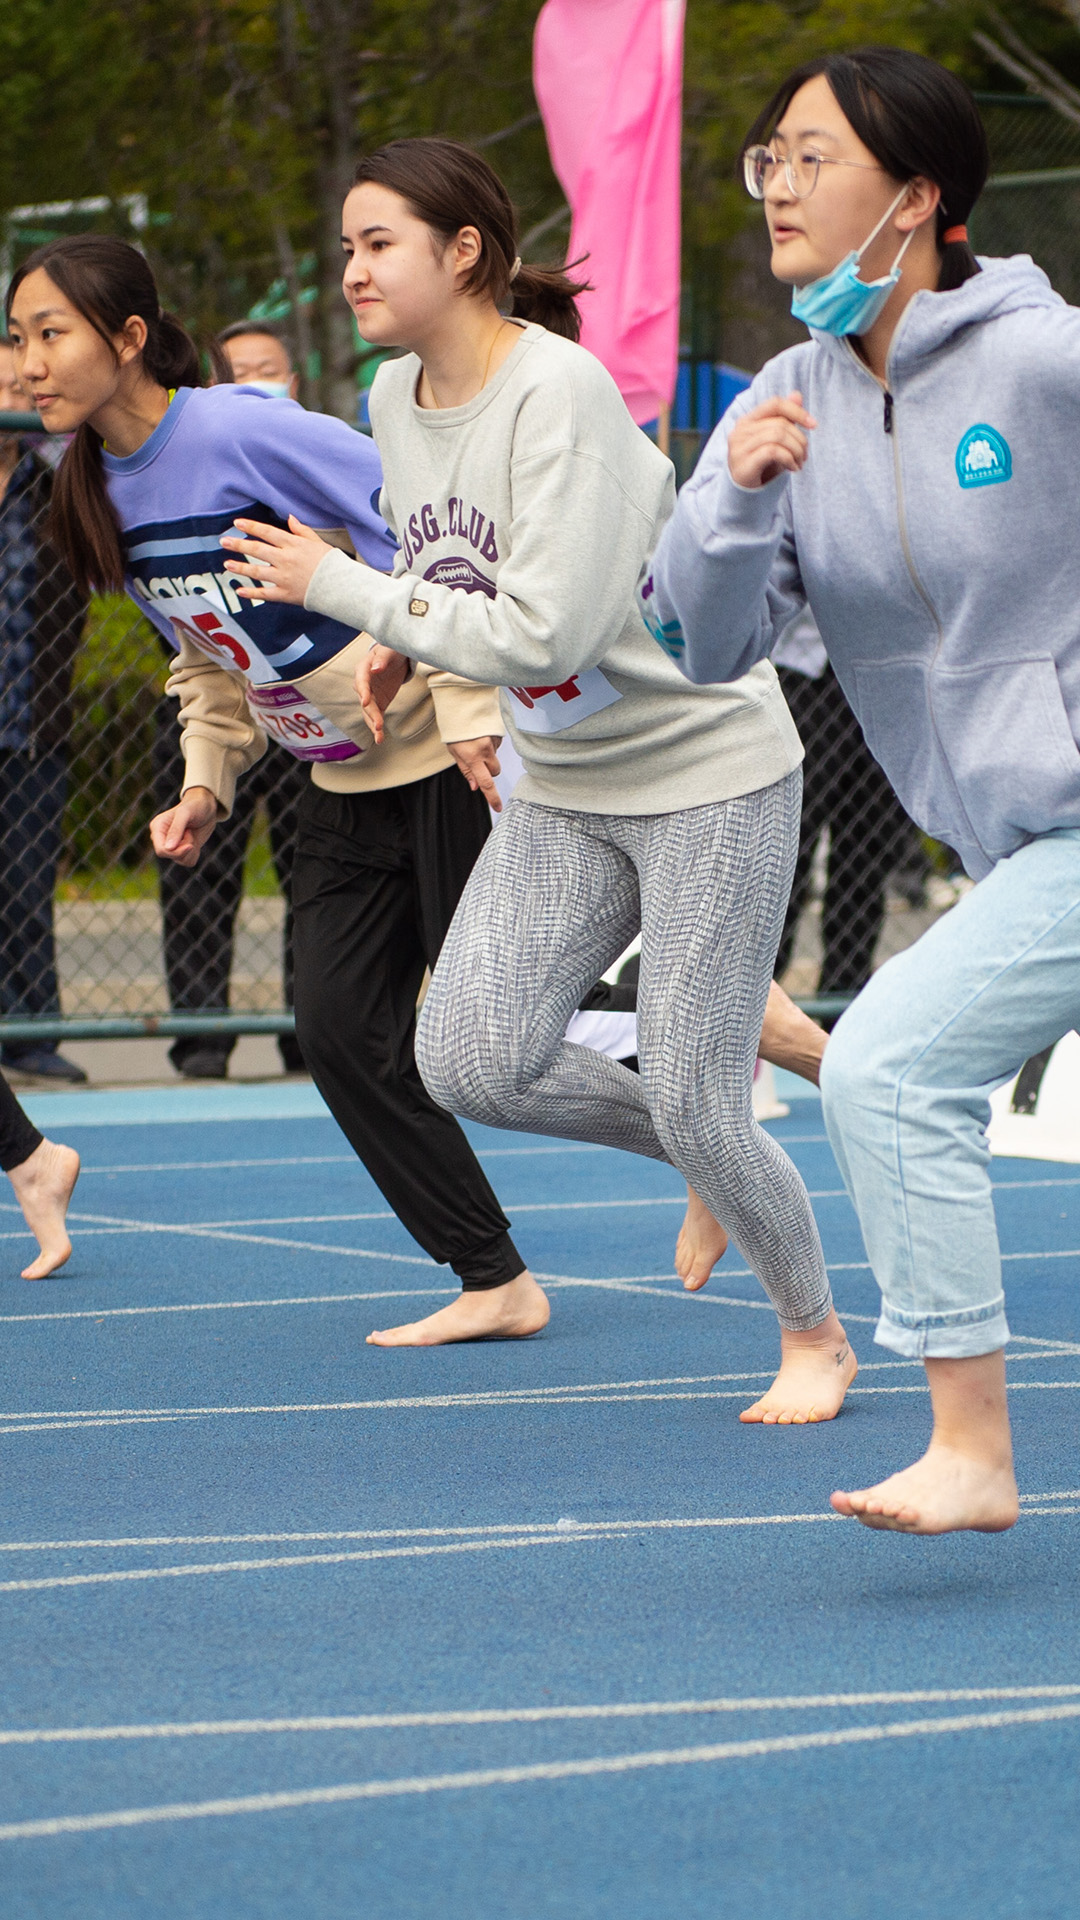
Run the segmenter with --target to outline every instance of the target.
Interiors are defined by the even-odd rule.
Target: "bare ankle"
[[[781,1327],[781,1340],[782,1350],[793,1351],[799,1348],[811,1348],[835,1346],[847,1348],[847,1337],[834,1307],[830,1307],[829,1311],[823,1319],[810,1329],[796,1330]]]

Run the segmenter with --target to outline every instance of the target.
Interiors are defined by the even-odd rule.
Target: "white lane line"
[[[393,1210],[378,1212],[338,1212],[309,1215],[257,1217],[241,1219],[205,1220],[181,1224],[200,1231],[216,1231],[228,1228],[263,1227],[282,1225],[351,1223],[359,1221],[396,1219]],[[686,1195],[681,1195],[609,1200],[603,1199],[552,1203],[517,1203],[507,1199],[501,1203],[507,1215],[531,1214],[589,1210],[619,1210],[659,1207],[686,1207]],[[810,1199],[847,1198],[844,1189],[809,1192]],[[138,1225],[130,1230],[143,1230]],[[81,1217],[73,1214],[72,1220]]]
[[[178,1313],[233,1311],[268,1307],[301,1306],[396,1298],[413,1298],[420,1300],[437,1294],[458,1295],[458,1287],[439,1288],[417,1288],[244,1300],[101,1308],[0,1316],[0,1324],[61,1320],[101,1320],[117,1317],[132,1317]]]
[[[1080,1249],[1063,1249],[1057,1250],[1005,1253],[1001,1256],[1003,1261],[1012,1262],[1031,1261],[1035,1260],[1080,1259]]]
[[[429,1527],[207,1535],[130,1537],[126,1538],[4,1543],[3,1551],[59,1551],[176,1546],[262,1544],[312,1544],[325,1541],[439,1539],[451,1536],[469,1539],[558,1534],[603,1536],[607,1532],[677,1531],[763,1524],[810,1523],[839,1517],[828,1512],[812,1515],[732,1516],[585,1521],[567,1518],[551,1521]]]
[[[110,1569],[95,1572],[10,1579],[0,1582],[0,1593],[22,1593],[256,1572],[272,1572],[300,1567],[333,1566],[389,1560],[426,1558],[566,1544],[604,1544],[657,1532],[743,1529],[749,1527],[845,1524],[845,1517],[829,1510],[818,1513],[740,1516],[695,1520],[580,1522],[565,1528],[559,1526],[497,1538],[475,1537],[459,1542],[289,1555],[267,1556],[203,1563],[180,1563],[165,1567]],[[1080,1506],[1057,1504],[1045,1507],[1025,1506],[1021,1517],[1070,1517],[1080,1512]]]
[[[495,1412],[528,1407],[542,1412],[551,1407],[621,1405],[694,1401],[746,1401],[750,1388],[590,1394],[570,1393],[544,1400],[525,1395],[496,1400],[467,1397],[437,1399],[433,1397],[346,1403],[316,1403],[291,1406],[187,1408],[133,1414],[101,1413],[50,1417],[39,1412],[21,1416],[0,1416],[11,1424],[0,1425],[0,1436],[95,1429],[220,1417],[314,1414],[367,1411],[458,1409]],[[929,1391],[925,1381],[909,1385],[850,1387],[848,1397],[924,1395]],[[1011,1381],[1010,1392],[1080,1390],[1079,1380],[1061,1381]]]
[[[265,1168],[347,1165],[360,1169],[360,1164],[355,1155],[350,1154],[303,1156],[281,1156],[257,1158],[205,1160],[200,1162],[131,1163],[82,1167],[82,1175],[91,1174],[113,1175],[131,1173],[167,1173]],[[578,1154],[592,1154],[610,1151],[604,1147],[570,1141],[556,1146],[476,1150],[478,1159],[543,1156],[571,1153]]]
[[[0,1315],[0,1324],[58,1320],[95,1320],[174,1313],[248,1310],[266,1307],[301,1306],[391,1298],[421,1298],[439,1294],[458,1295],[458,1287],[417,1287],[409,1289],[349,1292],[256,1299],[49,1311],[35,1313]],[[533,1268],[534,1276],[549,1288],[576,1288],[648,1293],[671,1299],[706,1300],[718,1305],[771,1313],[775,1311],[767,1299],[753,1300],[707,1292],[687,1294],[674,1275],[627,1276],[599,1279],[551,1274]],[[876,1324],[877,1316],[844,1312],[846,1321]],[[752,1277],[749,1269],[732,1269],[724,1277]],[[434,1263],[425,1260],[417,1262],[437,1272]],[[651,1280],[667,1284],[650,1285]]]
[[[70,1222],[141,1231],[151,1234],[189,1236],[229,1242],[274,1246],[297,1251],[307,1251],[381,1260],[393,1263],[433,1268],[436,1264],[426,1257],[405,1255],[386,1251],[308,1242],[282,1237],[228,1231],[176,1224],[129,1220],[121,1217],[71,1213],[67,1216]]]
[[[0,1841],[136,1827],[148,1824],[262,1813],[437,1792],[623,1774],[653,1768],[715,1763],[885,1741],[987,1731],[1072,1720],[1080,1716],[1080,1703],[1064,1703],[1031,1709],[1002,1710],[994,1713],[945,1716],[810,1733],[518,1766],[350,1783],[337,1786],[224,1798],[9,1823],[0,1827]]]
[[[1068,1700],[1080,1695],[1080,1685],[1053,1685],[1021,1687],[940,1689],[838,1693],[796,1696],[733,1696],[704,1699],[526,1707],[261,1718],[34,1729],[0,1729],[0,1746],[294,1733],[311,1733],[619,1720],[658,1717],[821,1710],[885,1705],[951,1704],[1014,1700]]]
[[[811,1521],[834,1516],[825,1515],[685,1517],[584,1521],[569,1517],[544,1521],[425,1527],[182,1535],[131,1536],[0,1542],[0,1552],[55,1552],[220,1545],[285,1544],[311,1545],[322,1542],[484,1537],[577,1532],[583,1529],[602,1534],[607,1530],[672,1531],[719,1528],[757,1524],[779,1524],[782,1520]],[[1080,1500],[1080,1489],[1020,1494],[1021,1503]]]
[[[335,1224],[396,1220],[393,1210],[381,1210],[293,1216],[259,1216],[250,1218],[168,1223],[111,1218],[80,1212],[69,1212],[68,1222],[78,1227],[80,1238],[110,1234],[173,1234],[246,1241],[330,1253],[399,1260],[411,1257],[334,1245],[321,1245],[282,1238],[266,1239],[262,1236],[233,1230],[284,1225]],[[686,1207],[685,1195],[613,1200],[594,1200],[556,1203],[502,1203],[510,1218],[528,1214],[543,1214],[568,1211],[625,1210],[661,1207]],[[843,1190],[810,1192],[810,1199],[847,1198]],[[27,1233],[0,1234],[0,1239],[26,1239]],[[414,1263],[432,1265],[431,1261],[412,1258]]]
[[[53,1589],[107,1585],[228,1574],[272,1571],[305,1566],[349,1564],[392,1559],[410,1559],[566,1544],[584,1544],[604,1537],[582,1528],[567,1531],[506,1538],[474,1540],[441,1544],[402,1546],[345,1551],[329,1554],[286,1555],[217,1562],[182,1564],[169,1567],[109,1570],[85,1574],[63,1575],[0,1582],[0,1593],[32,1592]]]
[[[673,1386],[661,1391],[662,1382],[609,1383],[466,1391],[455,1394],[400,1396],[325,1403],[254,1403],[148,1408],[34,1410],[0,1413],[0,1433],[46,1431],[50,1421],[92,1426],[121,1422],[224,1417],[242,1417],[453,1409],[494,1410],[581,1404],[619,1404],[649,1401],[744,1399],[750,1388],[682,1390]],[[908,1385],[851,1386],[848,1397],[926,1393],[928,1385],[921,1379]],[[1011,1381],[1011,1391],[1080,1390],[1080,1380]],[[707,1376],[703,1379],[751,1381],[770,1378],[771,1369],[760,1372]]]

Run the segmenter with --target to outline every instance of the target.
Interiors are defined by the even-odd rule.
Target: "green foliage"
[[[115,869],[122,873],[149,867],[148,825],[153,809],[151,774],[154,733],[154,713],[164,687],[167,666],[157,633],[122,595],[92,601],[76,666],[72,691],[73,717],[65,839],[71,869],[80,876]]]

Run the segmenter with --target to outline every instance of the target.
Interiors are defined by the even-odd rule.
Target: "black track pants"
[[[421,1081],[414,1059],[415,1007],[425,965],[433,967],[467,878],[491,828],[487,804],[454,768],[401,787],[368,793],[335,794],[310,785],[301,802],[293,875],[295,1006],[298,1039],[309,1070],[335,1118],[401,1222],[436,1262],[449,1263],[468,1290],[499,1286],[519,1274],[525,1265],[509,1237],[509,1224],[456,1119],[434,1103]]]
[[[26,1115],[5,1079],[0,1074],[0,1167],[6,1174],[24,1163],[41,1143],[43,1137]]]

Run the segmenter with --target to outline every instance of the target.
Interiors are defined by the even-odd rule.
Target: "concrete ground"
[[[128,1040],[109,1040],[62,1043],[61,1052],[87,1072],[90,1087],[100,1088],[159,1085],[164,1086],[188,1084],[168,1062],[168,1039],[144,1038]],[[229,1060],[229,1080],[245,1082],[273,1081],[285,1076],[275,1037],[262,1035],[241,1036]],[[6,1076],[16,1089],[57,1090],[57,1083],[9,1071]]]

